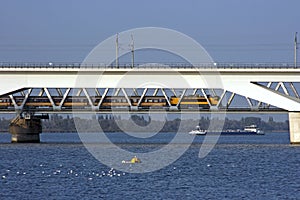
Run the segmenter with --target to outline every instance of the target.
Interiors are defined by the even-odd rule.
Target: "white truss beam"
[[[101,106],[103,101],[107,95],[107,94],[109,90],[109,88],[106,88],[104,91],[103,95],[101,97],[100,101],[98,103],[97,107],[99,110]]]
[[[217,107],[219,108],[222,102],[225,97],[227,91],[225,90],[223,90],[223,92],[220,97],[218,102]],[[228,105],[228,103],[225,104]]]
[[[87,90],[85,89],[87,88],[83,88],[83,91],[87,99],[90,106],[91,106],[92,110],[96,110],[97,109],[96,105],[95,107],[90,96]]]
[[[136,88],[133,88],[133,92],[135,96],[139,96],[138,92],[137,92]]]
[[[168,105],[170,108],[172,106],[168,98],[168,97],[165,92],[163,88],[161,88],[162,93],[165,98]]]
[[[299,95],[293,83],[291,82],[290,81],[290,85],[294,94],[296,98],[299,98]]]
[[[55,102],[54,102],[50,93],[48,89],[47,88],[43,88],[43,90],[46,94],[54,110],[57,110],[58,108],[55,104]]]
[[[226,108],[227,108],[231,105],[232,101],[235,96],[235,92],[234,94],[233,92],[228,100]]]
[[[71,90],[71,88],[68,88],[65,92],[61,101],[58,107],[60,109],[61,109],[63,105]]]
[[[208,103],[211,108],[211,103],[206,94],[203,88],[202,87],[201,91],[204,97]]]
[[[152,96],[156,96],[159,90],[157,87],[154,91]]]
[[[184,97],[187,90],[188,89],[184,89],[177,104],[176,107],[178,108],[180,104],[182,101],[182,100]]]
[[[280,82],[280,84],[283,90],[286,95],[289,95],[289,93],[283,82]]]
[[[145,88],[137,104],[137,108],[138,107],[142,104],[141,103],[145,96],[148,90],[149,89]]]
[[[120,88],[116,88],[115,93],[114,92],[113,96],[118,96],[120,92]]]
[[[56,90],[59,96],[63,96],[62,92],[60,88],[56,88]]]
[[[97,88],[94,89],[96,96],[101,96],[101,95]]]
[[[132,107],[132,104],[127,94],[127,93],[123,87],[122,89],[121,89],[127,101],[129,106]]]
[[[196,87],[193,91],[192,95],[196,95],[198,89]]]
[[[246,97],[247,102],[251,109],[253,109],[253,105],[250,98],[248,97]]]

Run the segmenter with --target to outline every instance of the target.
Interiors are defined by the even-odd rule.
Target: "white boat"
[[[223,131],[222,130],[221,134],[233,134],[231,135],[238,134],[243,134],[250,135],[248,134],[253,135],[251,134],[256,135],[264,135],[264,131],[260,130],[256,125],[251,125],[249,126],[245,126],[243,130],[238,129],[236,130],[229,130],[231,129]]]
[[[263,134],[265,133],[256,126],[257,125],[252,125],[248,126],[245,126],[244,128],[244,132],[249,132],[259,134]]]
[[[201,126],[196,126],[195,130],[190,131],[189,134],[194,135],[206,135],[207,131],[205,130],[203,130],[199,127]]]

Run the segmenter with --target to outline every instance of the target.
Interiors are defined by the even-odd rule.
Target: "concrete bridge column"
[[[289,121],[290,137],[290,143],[293,144],[300,144],[300,112],[289,112]]]
[[[9,126],[9,131],[12,135],[12,137],[11,141],[14,143],[39,143],[40,141],[40,135],[39,135],[42,131],[42,123],[40,118],[33,116],[29,115],[25,115],[25,118],[21,115],[18,116],[12,120]]]

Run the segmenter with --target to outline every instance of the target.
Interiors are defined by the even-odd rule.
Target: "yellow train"
[[[172,96],[168,98],[171,106],[176,106],[179,102],[179,107],[182,108],[194,107],[196,106],[202,108],[209,108],[209,105],[217,105],[219,98],[218,96],[208,96],[207,99],[202,96],[188,96],[181,98],[181,102],[179,97]],[[130,105],[126,97],[122,96],[106,96],[103,100],[101,96],[90,97],[94,106],[98,106],[99,102],[102,101],[101,108],[108,109],[114,107],[127,107]],[[138,106],[146,108],[153,107],[169,107],[168,103],[164,96],[145,96]],[[62,105],[63,108],[82,107],[86,107],[90,106],[88,99],[84,96],[79,96],[77,97],[67,97]],[[24,107],[52,107],[52,105],[48,98],[43,96],[30,96],[25,103]],[[0,109],[3,109],[14,106],[11,98],[7,97],[2,97],[0,100]],[[132,106],[137,106],[140,100],[140,96],[130,96],[129,99]],[[62,97],[54,96],[52,99],[55,105],[59,106],[62,100]],[[17,96],[19,97],[14,97],[15,102],[19,106],[23,103],[24,97]]]
[[[194,105],[205,106],[209,106],[209,104],[210,103],[210,104],[214,106],[218,104],[219,100],[219,97],[217,96],[213,97],[209,96],[208,95],[206,100],[206,98],[202,96],[186,96],[185,98],[184,96],[180,103],[180,105]],[[171,105],[177,105],[180,100],[180,98],[176,97],[171,97],[170,100]],[[207,99],[209,100],[207,101]]]

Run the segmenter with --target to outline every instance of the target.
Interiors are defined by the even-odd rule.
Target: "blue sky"
[[[300,32],[300,0],[294,0],[199,0],[181,1],[175,0],[153,1],[130,0],[126,1],[74,0],[70,1],[64,0],[53,0],[49,1],[43,0],[0,0],[0,62],[10,61],[43,62],[81,62],[92,48],[105,39],[119,32],[134,28],[148,26],[170,28],[181,32],[193,38],[200,43],[217,62],[293,62],[293,47],[294,35],[296,31]]]

